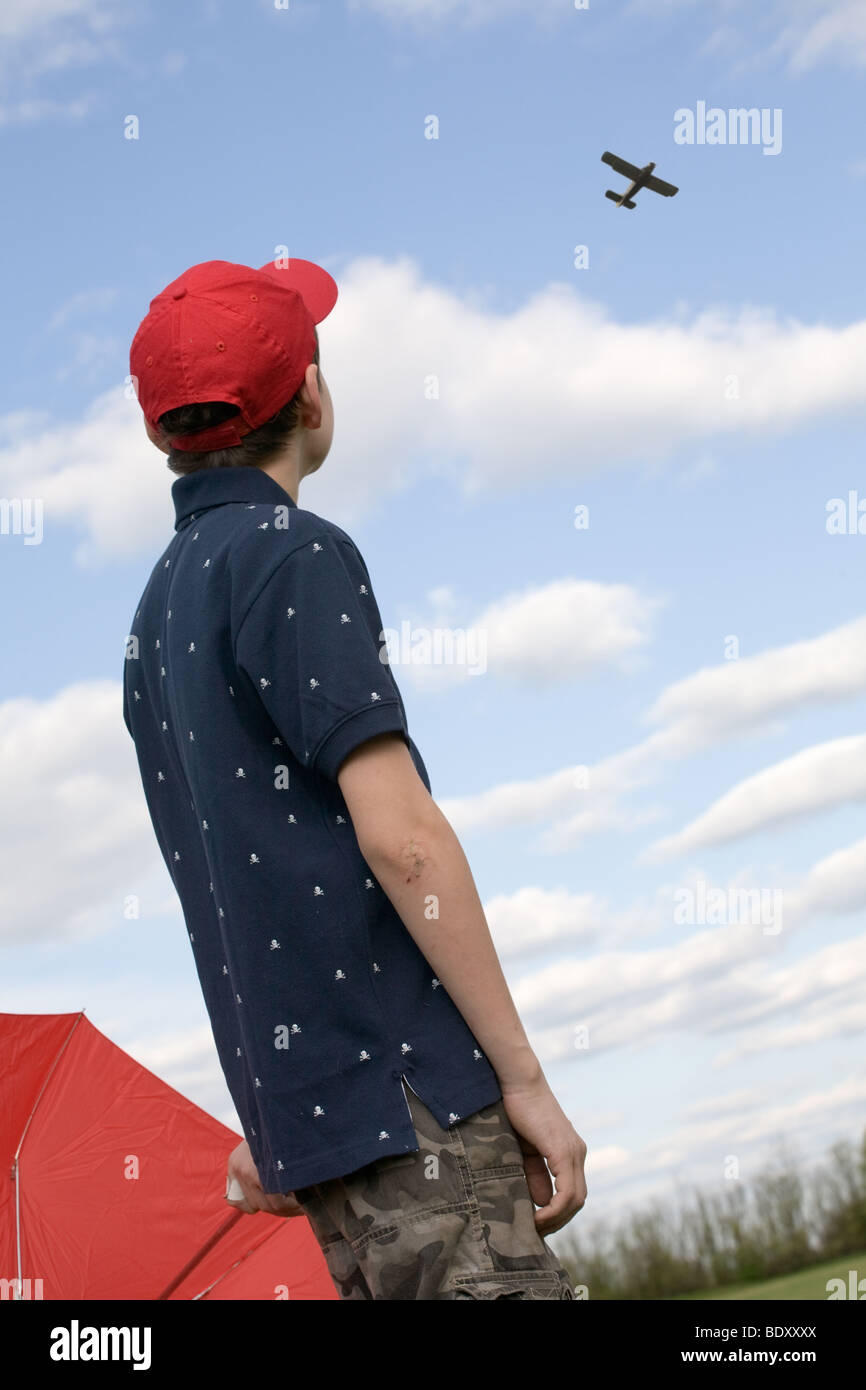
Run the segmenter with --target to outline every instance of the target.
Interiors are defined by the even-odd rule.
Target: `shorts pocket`
[[[569,1282],[555,1271],[545,1270],[527,1270],[472,1276],[458,1277],[444,1296],[450,1299],[498,1300],[572,1300],[576,1297]]]

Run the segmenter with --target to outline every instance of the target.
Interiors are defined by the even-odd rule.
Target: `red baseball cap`
[[[144,416],[155,432],[161,414],[183,405],[222,400],[239,406],[240,415],[192,435],[172,437],[171,446],[187,451],[202,452],[241,444],[243,436],[267,421],[295,395],[315,354],[314,327],[330,313],[338,297],[337,284],[323,268],[304,259],[286,258],[255,268],[215,259],[192,266],[153,299],[130,347],[130,371]]]

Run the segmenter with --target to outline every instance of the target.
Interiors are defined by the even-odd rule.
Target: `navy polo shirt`
[[[427,790],[430,779],[408,729],[404,704],[388,662],[381,618],[364,559],[345,531],[297,504],[274,479],[254,466],[194,472],[172,483],[176,533],[150,575],[127,639],[123,708],[156,837],[180,901],[221,1065],[265,1192],[285,1192],[347,1174],[385,1155],[419,1150],[402,1078],[446,1128],[501,1097],[497,1076],[460,1013],[364,860],[336,776],[350,750],[384,730],[401,733]]]

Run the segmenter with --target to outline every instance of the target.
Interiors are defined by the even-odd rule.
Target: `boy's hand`
[[[557,1102],[546,1080],[542,1077],[537,1081],[525,1084],[500,1084],[506,1114],[518,1138],[523,1153],[525,1174],[531,1197],[539,1209],[535,1213],[535,1226],[542,1238],[562,1228],[585,1204],[587,1192],[584,1170],[587,1145],[575,1130]],[[555,1193],[551,1173],[556,1183]]]
[[[247,1142],[243,1141],[230,1154],[227,1167],[227,1192],[232,1178],[239,1184],[243,1192],[243,1199],[225,1199],[236,1209],[247,1214],[254,1214],[259,1211],[265,1211],[281,1217],[304,1216],[303,1209],[294,1198],[294,1194],[265,1194]]]

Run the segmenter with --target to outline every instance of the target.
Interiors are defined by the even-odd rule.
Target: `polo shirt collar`
[[[255,465],[212,469],[206,469],[179,477],[173,484],[171,491],[175,509],[175,531],[179,530],[208,509],[230,503],[266,503],[296,507],[297,503],[271,476]]]

